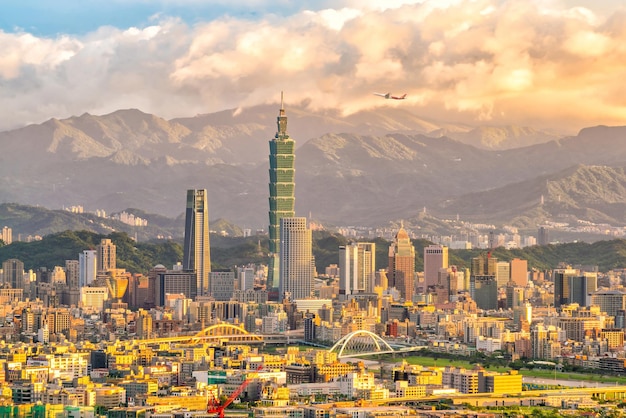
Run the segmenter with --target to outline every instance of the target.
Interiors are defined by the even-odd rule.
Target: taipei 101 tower
[[[277,122],[278,130],[275,136],[269,143],[270,148],[269,163],[269,192],[269,247],[270,257],[268,270],[267,289],[271,293],[279,288],[279,260],[280,238],[280,222],[282,218],[295,216],[294,208],[295,202],[295,171],[294,167],[295,153],[295,143],[287,133],[287,120],[283,104],[283,95],[281,91],[281,105]]]

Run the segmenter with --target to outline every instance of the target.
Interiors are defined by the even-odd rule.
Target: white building
[[[303,299],[311,297],[313,289],[313,281],[315,274],[315,264],[312,249],[312,234],[311,229],[307,228],[306,218],[302,217],[285,217],[280,220],[280,232],[279,271],[280,276],[279,285],[279,298],[288,297],[292,299]]]

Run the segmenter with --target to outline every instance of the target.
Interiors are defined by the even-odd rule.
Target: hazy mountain
[[[617,225],[626,223],[626,167],[592,166],[578,165],[550,175],[539,177],[487,191],[465,194],[443,202],[433,210],[442,216],[451,217],[458,213],[460,207],[464,216],[472,220],[496,222],[511,221],[521,227],[527,226],[530,222],[534,223],[557,219],[563,222],[575,222],[579,219],[597,223],[606,223]]]
[[[401,109],[392,108],[343,116],[337,112],[315,112],[304,107],[287,108],[289,134],[297,141],[296,160],[296,213],[329,223],[382,225],[392,220],[414,216],[427,208],[429,212],[452,212],[467,216],[489,217],[494,212],[514,219],[529,201],[513,203],[521,194],[502,200],[494,194],[485,194],[484,201],[457,200],[459,196],[501,188],[521,187],[512,185],[534,180],[544,183],[546,178],[573,166],[584,165],[626,166],[626,127],[598,127],[585,129],[577,135],[519,148],[505,149],[507,144],[521,144],[525,137],[538,142],[544,133],[527,128],[479,128],[424,120]],[[186,188],[208,188],[211,218],[224,218],[242,227],[264,228],[268,221],[268,143],[276,131],[277,107],[269,105],[168,121],[136,110],[125,110],[102,116],[84,115],[64,120],[53,120],[0,134],[0,202],[15,202],[52,208],[81,204],[88,211],[100,208],[110,212],[132,207],[174,218],[184,213]],[[612,213],[600,200],[585,213]],[[535,189],[530,195],[536,202],[542,193]],[[445,131],[458,140],[439,135]],[[481,148],[464,142],[474,143],[480,139]]]
[[[488,149],[499,150],[516,148],[543,143],[557,139],[561,136],[558,133],[526,127],[512,126],[495,127],[489,126],[481,126],[467,131],[451,130],[442,130],[440,133],[458,141],[481,148]]]

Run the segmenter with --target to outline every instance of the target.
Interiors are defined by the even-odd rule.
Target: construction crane
[[[223,404],[220,404],[219,400],[212,397],[209,401],[207,407],[207,414],[216,414],[220,418],[224,418],[224,411],[244,390],[251,381],[256,377],[258,373],[263,367],[263,365],[259,365],[255,372],[249,374],[242,384],[231,394]]]

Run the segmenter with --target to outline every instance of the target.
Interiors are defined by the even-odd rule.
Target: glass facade
[[[282,218],[295,216],[294,206],[295,202],[295,171],[294,167],[295,157],[295,142],[287,133],[287,122],[281,96],[281,106],[277,122],[278,131],[275,136],[269,143],[270,150],[269,163],[269,246],[270,256],[267,283],[267,289],[279,289],[279,276],[280,222]]]

